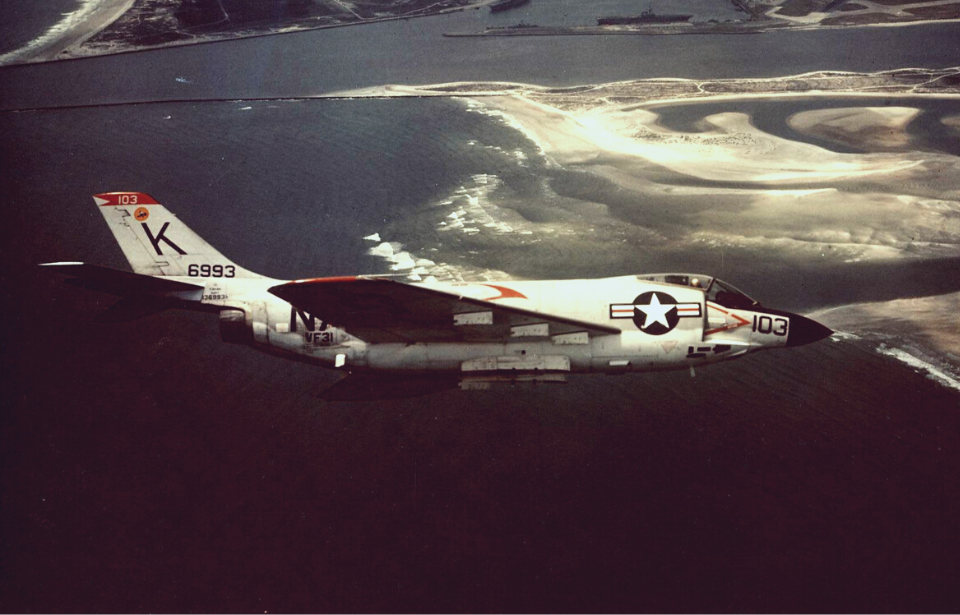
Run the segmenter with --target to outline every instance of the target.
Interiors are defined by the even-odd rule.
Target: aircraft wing
[[[204,286],[157,277],[78,262],[41,263],[43,267],[71,277],[69,282],[82,287],[119,296],[140,295],[166,295],[201,292]]]
[[[202,296],[203,286],[163,278],[77,262],[41,263],[44,268],[69,276],[66,282],[76,286],[124,297],[94,319],[98,322],[127,322],[161,312],[173,306],[176,299],[190,299],[197,300]]]
[[[503,342],[523,336],[550,336],[578,334],[590,336],[620,333],[620,329],[507,306],[487,301],[464,297],[444,291],[379,278],[345,277],[296,281],[269,288],[271,293],[330,325],[343,328],[352,335],[371,343],[394,342],[410,343],[452,341]]]

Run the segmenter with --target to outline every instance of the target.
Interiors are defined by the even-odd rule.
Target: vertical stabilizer
[[[163,206],[147,194],[134,192],[112,192],[97,195],[93,197],[135,273],[158,276],[176,276],[206,278],[257,278],[261,276],[245,269],[230,261],[183,223]]]

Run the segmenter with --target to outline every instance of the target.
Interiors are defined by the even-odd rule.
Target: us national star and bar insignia
[[[610,319],[633,319],[639,330],[651,335],[662,335],[674,329],[682,317],[701,317],[701,305],[697,303],[679,303],[669,294],[657,291],[651,291],[640,294],[631,304],[610,304]]]

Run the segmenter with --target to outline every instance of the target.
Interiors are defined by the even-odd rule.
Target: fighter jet
[[[568,373],[617,373],[692,369],[762,350],[800,346],[829,337],[833,331],[804,316],[765,307],[724,281],[703,274],[659,273],[591,279],[481,283],[405,283],[389,277],[365,275],[279,280],[256,274],[227,259],[149,195],[135,192],[110,192],[92,197],[133,269],[133,273],[79,262],[48,263],[40,265],[67,275],[73,284],[123,297],[96,319],[114,322],[128,321],[172,308],[217,313],[221,339],[275,355],[353,374],[330,389],[328,399],[348,399],[369,390],[369,382],[387,383],[400,396],[446,387],[484,388],[493,382],[564,382]]]

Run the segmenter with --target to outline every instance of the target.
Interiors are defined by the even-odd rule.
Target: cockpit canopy
[[[668,284],[704,289],[707,300],[721,306],[733,309],[747,309],[761,305],[759,303],[728,283],[706,275],[683,273],[670,273],[666,274],[647,274],[637,276],[637,279]]]

